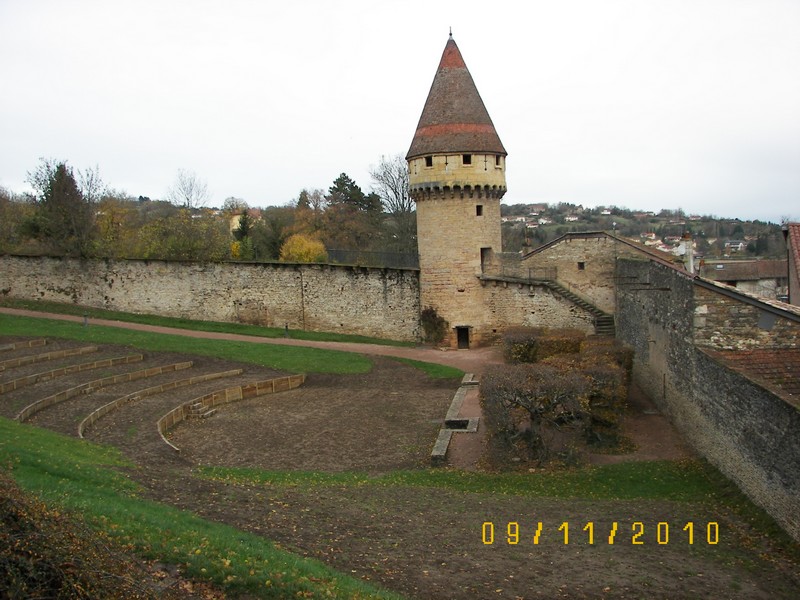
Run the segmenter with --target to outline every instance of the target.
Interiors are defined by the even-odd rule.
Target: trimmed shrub
[[[588,395],[589,411],[589,418],[586,423],[586,442],[593,446],[610,449],[619,447],[624,441],[620,436],[620,428],[627,402],[633,359],[633,351],[616,340],[605,338],[592,338],[582,346],[581,356],[583,364],[581,368],[590,382],[590,391]]]
[[[504,355],[507,362],[512,363],[533,363],[538,362],[550,356],[575,353],[579,352],[586,337],[582,331],[574,329],[517,327],[508,329],[503,335]]]
[[[592,337],[585,339],[581,346],[580,351],[585,361],[604,362],[609,362],[616,365],[622,369],[625,374],[626,385],[630,380],[632,370],[634,353],[632,349],[626,346],[619,341],[613,338],[601,337]]]

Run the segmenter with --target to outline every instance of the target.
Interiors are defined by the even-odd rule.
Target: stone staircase
[[[198,400],[192,403],[189,407],[189,411],[188,418],[193,419],[203,419],[211,417],[217,412],[217,408],[208,408],[203,402]]]
[[[483,282],[492,281],[496,282],[513,283],[520,285],[543,286],[593,315],[594,319],[595,335],[615,337],[615,327],[614,316],[605,312],[590,302],[563,286],[556,280],[547,276],[526,278],[507,275],[499,275],[482,274],[479,279]],[[529,294],[534,295],[532,286]]]
[[[602,315],[595,318],[595,323],[594,323],[596,335],[615,337],[615,326],[614,317],[611,315]]]
[[[538,283],[545,285],[556,293],[567,299],[574,304],[582,308],[594,316],[595,335],[615,337],[615,324],[613,315],[608,314],[578,295],[564,287],[556,281],[552,280],[542,280]]]

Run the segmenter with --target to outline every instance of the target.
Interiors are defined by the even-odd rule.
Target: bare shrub
[[[495,462],[504,462],[509,454],[521,450],[540,464],[557,457],[572,465],[580,455],[579,448],[586,444],[607,450],[618,449],[626,442],[620,433],[628,392],[633,352],[611,338],[585,338],[582,333],[571,330],[551,330],[518,328],[505,333],[506,350],[513,358],[537,360],[534,364],[521,363],[494,367],[484,375],[481,385],[481,395],[486,425],[490,435],[490,458]]]
[[[520,364],[494,367],[485,374],[481,383],[481,397],[490,437],[494,444],[509,447],[522,440],[527,447],[529,457],[543,464],[551,455],[554,447],[547,443],[547,433],[556,433],[565,425],[579,421],[587,411],[582,401],[588,386],[586,379],[576,372],[563,372],[553,366],[542,364]],[[520,423],[514,415],[521,411],[525,414],[527,423]]]

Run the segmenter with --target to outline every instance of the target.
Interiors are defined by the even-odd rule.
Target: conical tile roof
[[[507,154],[501,142],[473,80],[451,34],[443,53],[410,148],[406,160],[425,155],[452,153],[480,153]]]

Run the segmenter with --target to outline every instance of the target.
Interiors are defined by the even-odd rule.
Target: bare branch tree
[[[230,214],[239,214],[243,211],[249,209],[249,205],[245,200],[231,196],[225,199],[223,203],[222,210]]]
[[[391,240],[388,246],[396,251],[410,253],[416,252],[416,226],[415,205],[409,194],[409,180],[407,164],[403,156],[399,154],[389,158],[382,156],[378,166],[371,168],[370,172],[373,182],[372,189],[380,197],[385,209],[390,215],[387,226]]]
[[[392,214],[401,213],[410,213],[414,211],[414,203],[409,194],[409,184],[408,169],[405,159],[399,154],[389,158],[382,156],[379,165],[370,169],[370,175],[373,181],[373,191],[379,195],[385,207],[386,211]]]
[[[78,177],[77,178],[80,191],[85,201],[92,205],[96,204],[107,192],[107,186],[100,176],[99,168],[96,164],[94,168],[90,167],[84,170],[77,170]]]
[[[198,208],[204,205],[208,199],[209,194],[206,182],[202,180],[193,172],[189,172],[179,169],[175,182],[168,190],[167,197],[169,201],[177,206],[182,206],[186,208]]]

